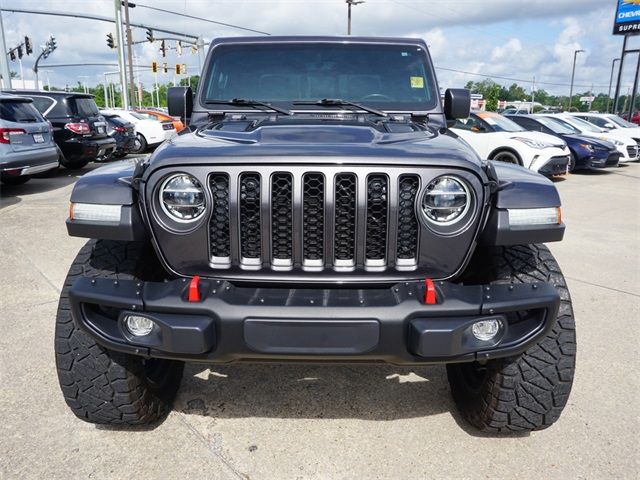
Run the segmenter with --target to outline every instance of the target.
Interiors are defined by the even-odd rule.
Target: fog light
[[[477,322],[472,325],[472,332],[476,339],[483,341],[488,341],[494,339],[501,329],[502,327],[502,321],[498,319],[490,319],[488,320],[482,320]]]
[[[142,316],[134,315],[128,315],[125,319],[125,325],[128,331],[133,335],[139,337],[149,335],[153,329],[154,322],[148,318]]]

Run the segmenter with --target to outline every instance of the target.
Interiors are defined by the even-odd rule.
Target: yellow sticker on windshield
[[[424,88],[424,78],[419,76],[411,76],[410,78],[410,82],[411,88],[416,88],[416,89],[420,88]]]

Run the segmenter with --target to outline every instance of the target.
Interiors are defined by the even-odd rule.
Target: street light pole
[[[121,0],[114,0],[115,14],[116,40],[118,52],[118,57],[119,71],[121,90],[121,104],[123,109],[128,110],[129,108],[129,103],[124,54],[124,44],[122,32],[122,23]]]
[[[575,72],[576,60],[578,52],[579,53],[584,52],[586,51],[581,49],[579,50],[575,50],[574,53],[573,66],[571,79],[570,94],[570,99],[569,104],[568,111],[571,111],[572,106],[573,88]]]
[[[9,66],[7,58],[6,51],[7,51],[5,41],[4,30],[2,20],[2,14],[0,11],[0,74],[2,78],[2,82],[1,83],[5,88],[10,89],[12,88],[11,81]]]
[[[612,62],[610,80],[607,98],[606,112],[609,113],[610,102],[611,98],[610,99],[611,94],[613,75],[614,75],[615,63],[621,60],[619,59],[621,58],[614,58]]]
[[[348,24],[347,35],[351,35],[351,24],[352,12],[351,14],[352,5],[356,5],[364,3],[364,0],[345,0],[348,6]]]

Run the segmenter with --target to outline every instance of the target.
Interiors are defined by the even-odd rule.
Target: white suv
[[[493,112],[476,112],[471,114],[469,118],[462,120],[457,120],[452,130],[467,142],[481,158],[507,162],[516,164],[545,175],[552,175],[565,174],[570,159],[568,147],[564,141],[560,138],[539,132],[528,131],[508,118]]]

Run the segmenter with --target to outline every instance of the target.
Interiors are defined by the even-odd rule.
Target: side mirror
[[[604,128],[610,129],[614,129],[616,127],[611,123],[605,123],[604,126]]]
[[[193,108],[193,93],[191,87],[169,87],[167,94],[167,106],[169,115],[175,117],[180,117],[185,124],[191,116]]]
[[[469,117],[471,108],[471,95],[469,89],[448,89],[445,91],[444,106],[444,112],[448,127],[453,125],[456,119],[463,119]]]

